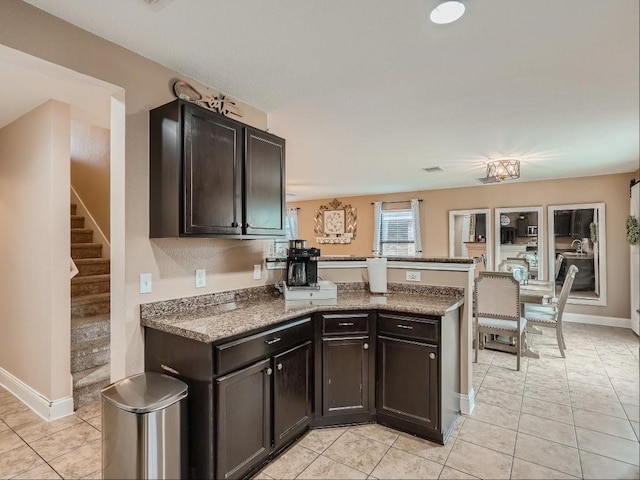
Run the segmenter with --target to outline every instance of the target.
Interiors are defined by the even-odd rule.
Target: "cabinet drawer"
[[[426,340],[432,342],[439,342],[439,325],[440,319],[436,318],[419,318],[388,314],[378,314],[378,334],[383,334],[408,338]]]
[[[359,314],[322,314],[322,330],[323,334],[337,334],[360,333],[368,333],[368,314],[364,313]]]
[[[215,364],[214,369],[216,374],[226,373],[253,361],[273,355],[289,347],[313,337],[313,331],[311,318],[305,318],[267,331],[252,335],[214,347]]]

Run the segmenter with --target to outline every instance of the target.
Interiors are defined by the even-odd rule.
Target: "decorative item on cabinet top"
[[[352,239],[356,237],[357,223],[357,209],[349,205],[345,205],[336,198],[326,205],[322,205],[315,211],[314,222],[314,232],[317,236],[315,241],[320,244],[343,244],[350,243]]]
[[[221,93],[215,96],[204,96],[185,81],[179,80],[173,84],[173,91],[178,98],[191,102],[215,112],[220,113],[226,116],[233,115],[239,117],[243,116],[237,107],[235,102]]]

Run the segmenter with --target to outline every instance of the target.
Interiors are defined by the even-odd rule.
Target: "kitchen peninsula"
[[[145,369],[175,375],[189,384],[191,476],[202,478],[234,478],[248,476],[310,428],[351,423],[380,423],[442,443],[446,442],[460,411],[461,334],[465,289],[458,287],[390,283],[388,294],[371,295],[365,282],[338,283],[338,299],[326,301],[285,301],[271,285],[141,305],[141,322],[145,329]],[[438,259],[438,264],[447,264],[446,259]]]

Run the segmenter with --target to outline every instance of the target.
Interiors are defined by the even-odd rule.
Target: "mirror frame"
[[[544,229],[544,222],[543,216],[544,210],[542,206],[529,206],[527,207],[506,207],[494,209],[494,237],[496,240],[494,253],[496,261],[496,269],[498,266],[498,260],[500,257],[500,243],[498,239],[500,238],[500,216],[505,213],[528,212],[536,212],[538,215],[538,223],[537,221],[538,233],[537,240],[538,244],[537,249],[539,258],[538,265],[538,280],[548,280],[546,269],[547,262]]]
[[[600,293],[598,299],[588,299],[569,296],[566,303],[573,304],[607,306],[607,288],[606,265],[606,221],[605,202],[599,203],[570,204],[564,205],[551,205],[547,207],[547,215],[549,250],[548,262],[550,275],[549,278],[555,278],[555,249],[554,226],[554,214],[556,210],[566,210],[593,209],[598,211],[598,228],[597,232],[598,246],[598,269],[596,272]],[[558,291],[555,295],[559,295]]]
[[[490,207],[483,209],[473,209],[449,210],[449,256],[453,257],[455,252],[454,237],[455,239],[454,225],[455,227],[454,218],[456,215],[477,214],[485,214],[486,220],[486,266],[486,270],[493,270],[493,231],[491,223],[492,222],[491,211]]]

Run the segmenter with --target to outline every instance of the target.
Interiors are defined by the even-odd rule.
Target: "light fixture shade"
[[[465,3],[460,0],[448,0],[446,1],[442,1],[430,12],[430,19],[433,23],[440,24],[446,24],[451,23],[459,19],[464,13],[466,9]]]
[[[520,160],[504,159],[502,160],[491,161],[487,163],[487,168],[486,175],[487,179],[496,182],[500,182],[505,180],[516,179],[520,177]]]

